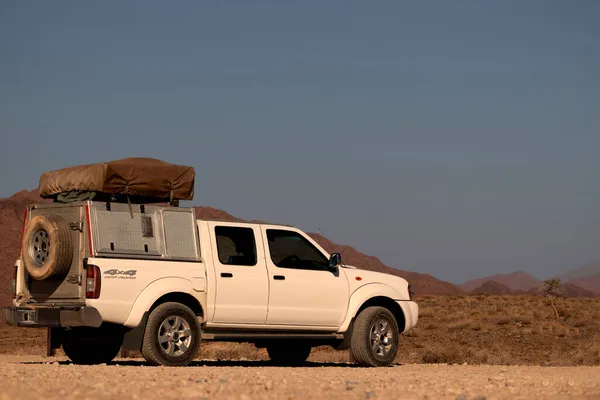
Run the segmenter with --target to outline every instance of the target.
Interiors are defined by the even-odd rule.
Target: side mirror
[[[332,253],[329,260],[329,267],[330,269],[334,269],[341,265],[342,261],[341,254],[339,253]]]

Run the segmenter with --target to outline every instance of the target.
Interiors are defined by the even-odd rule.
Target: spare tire
[[[26,226],[23,236],[22,259],[25,267],[30,276],[34,279],[39,280],[43,280],[53,276],[58,276],[66,274],[70,268],[73,255],[73,246],[70,229],[68,223],[61,217],[57,215],[39,215],[32,218]]]

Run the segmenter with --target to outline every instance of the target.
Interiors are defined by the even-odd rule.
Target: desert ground
[[[344,363],[310,363],[306,366],[295,368],[273,367],[262,361],[197,361],[190,366],[182,368],[146,367],[142,359],[119,359],[110,365],[88,366],[75,366],[61,358],[45,358],[38,356],[13,356],[1,355],[0,360],[0,381],[2,385],[0,399],[61,399],[66,398],[123,399],[148,399],[152,398],[171,399],[207,399],[211,398],[234,399],[307,399],[315,398],[378,399],[400,398],[405,399],[533,399],[537,398],[550,399],[591,399],[600,397],[600,367],[561,367],[436,365],[400,364],[385,368],[363,369]]]
[[[197,359],[192,366],[181,368],[149,367],[134,353],[127,358],[120,358],[110,365],[92,366],[74,366],[59,349],[54,357],[45,357],[45,330],[0,326],[0,398],[58,398],[75,396],[79,398],[320,398],[447,398],[458,399],[489,398],[600,398],[600,298],[559,298],[554,300],[559,318],[547,299],[539,296],[469,296],[450,296],[426,296],[419,298],[420,320],[414,331],[404,335],[395,365],[387,368],[366,369],[357,367],[349,362],[348,352],[337,352],[328,347],[314,348],[306,367],[286,368],[270,366],[266,351],[244,344],[203,342]]]

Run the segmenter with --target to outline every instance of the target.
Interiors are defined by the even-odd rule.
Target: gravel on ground
[[[293,368],[269,366],[268,362],[244,361],[198,361],[187,367],[154,367],[146,365],[141,359],[118,359],[109,365],[85,366],[74,365],[62,357],[17,356],[1,355],[0,360],[0,399],[64,399],[68,398],[87,399],[210,399],[311,399],[315,398],[374,399],[562,399],[600,399],[600,367],[556,367],[457,365],[430,364],[424,365],[411,364],[369,369],[343,363],[310,363],[306,366]]]

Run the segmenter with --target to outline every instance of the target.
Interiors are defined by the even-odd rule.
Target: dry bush
[[[510,324],[512,322],[512,318],[508,317],[500,317],[502,318],[497,318],[493,319],[494,323],[501,326]]]
[[[462,330],[471,327],[472,322],[469,320],[459,320],[451,322],[447,325],[447,330]]]
[[[589,319],[581,319],[574,322],[573,322],[572,326],[576,328],[585,327],[594,327],[598,324],[593,320]]]
[[[435,316],[434,309],[432,308],[424,308],[419,310],[419,318],[423,319],[424,318],[431,318]]]

